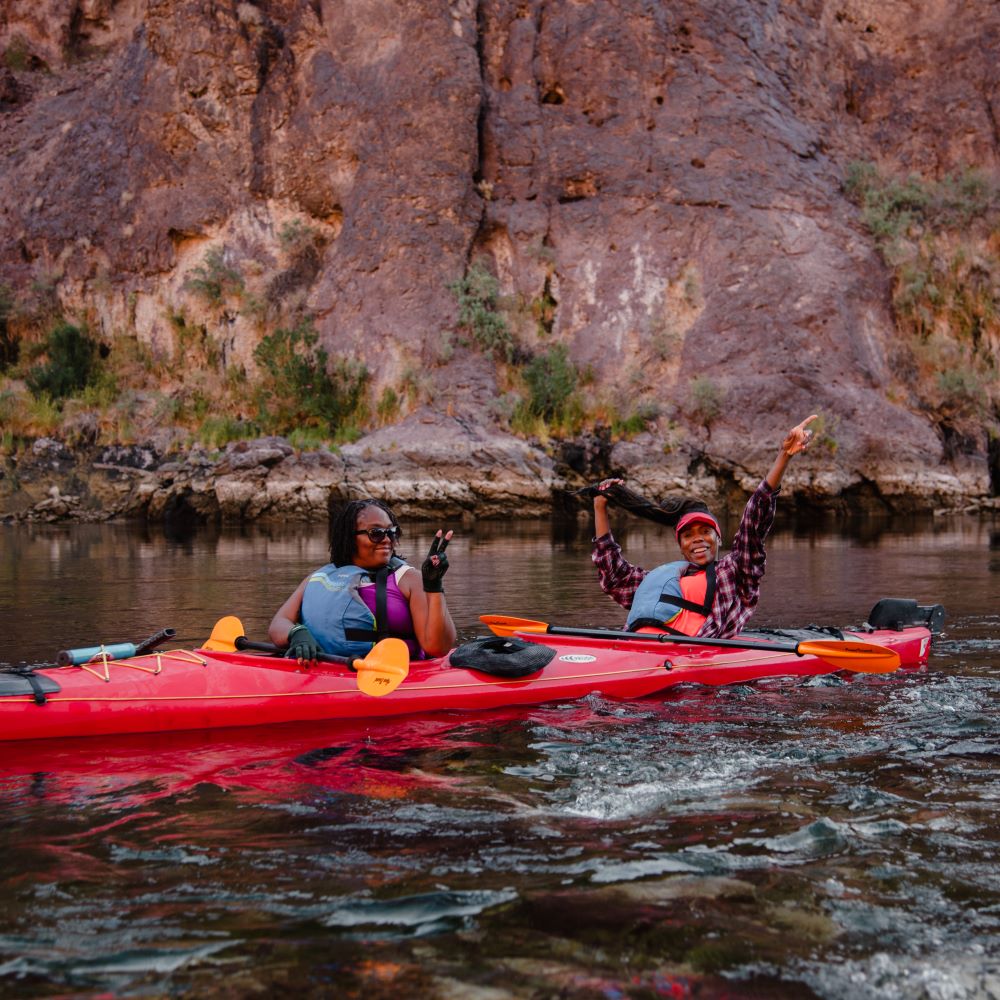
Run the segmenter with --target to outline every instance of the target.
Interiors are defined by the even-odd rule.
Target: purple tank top
[[[405,565],[387,577],[387,621],[383,626],[396,635],[403,637],[409,649],[411,657],[415,659],[425,659],[426,655],[414,637],[414,627],[406,596],[400,591],[397,580],[397,575],[401,576],[409,567]],[[376,610],[376,588],[375,583],[359,587],[359,595],[374,616]]]

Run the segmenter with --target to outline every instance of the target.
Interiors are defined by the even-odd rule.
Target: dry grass
[[[895,359],[897,372],[916,395],[919,402],[943,423],[970,429],[975,425],[984,426],[989,434],[1000,428],[1000,180],[971,170],[932,182],[914,176],[903,180],[880,175],[872,165],[854,164],[849,170],[844,190],[858,206],[893,276],[893,305],[900,337]]]

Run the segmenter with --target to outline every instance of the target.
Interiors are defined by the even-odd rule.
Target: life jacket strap
[[[665,624],[664,621],[648,617],[644,617],[635,620],[627,626],[627,631],[633,632],[637,632],[644,628],[653,628],[660,632],[678,636],[686,634]]]
[[[390,564],[378,570],[375,575],[375,629],[345,628],[345,637],[347,641],[368,642],[374,643],[389,637],[410,638],[415,638],[415,634],[411,632],[401,635],[391,631],[388,627],[388,578],[402,562],[394,559]]]
[[[706,589],[704,602],[700,604],[665,592],[660,595],[660,602],[675,605],[684,610],[690,611],[707,617],[711,612],[716,590],[716,566],[714,561],[707,565],[705,570],[706,578]]]
[[[376,630],[380,638],[385,637],[384,633],[386,629],[388,619],[387,602],[387,583],[390,570],[388,565],[378,571],[375,576],[376,598]]]

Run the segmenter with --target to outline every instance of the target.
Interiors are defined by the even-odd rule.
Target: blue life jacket
[[[684,575],[691,565],[685,561],[675,561],[657,567],[645,575],[635,593],[626,624],[627,630],[636,631],[644,627],[652,627],[673,634],[695,635],[711,612],[716,588],[716,568],[714,560],[705,567],[703,577],[699,580],[699,574]],[[692,591],[703,592],[704,599],[696,602],[690,599]],[[682,627],[672,627],[671,623]]]
[[[387,580],[389,575],[405,563],[394,555],[388,566],[376,571],[370,571],[353,565],[337,566],[331,563],[320,568],[311,575],[304,590],[301,609],[301,619],[326,652],[341,656],[364,657],[377,641],[392,634],[385,630]],[[376,584],[376,615],[371,611],[359,593],[359,587]]]

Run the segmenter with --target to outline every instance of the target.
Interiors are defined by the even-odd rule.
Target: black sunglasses
[[[401,535],[401,529],[397,526],[387,528],[379,527],[357,530],[356,535],[366,534],[372,543],[377,544],[387,538],[394,542],[398,541]]]

